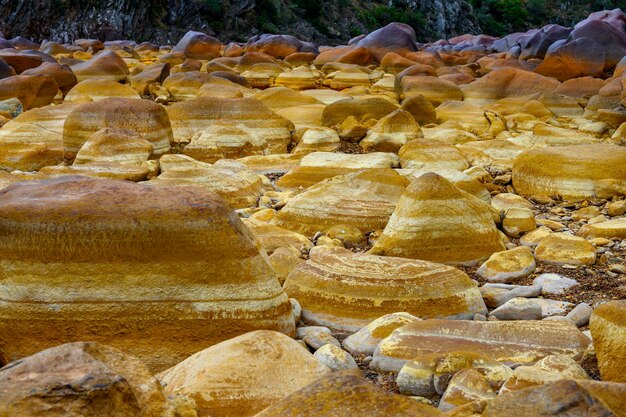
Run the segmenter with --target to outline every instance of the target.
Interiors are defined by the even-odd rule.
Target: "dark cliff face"
[[[478,33],[480,29],[468,2],[464,0],[423,0],[419,1],[397,0],[330,0],[322,1],[298,0],[19,0],[0,0],[0,29],[6,37],[25,36],[39,41],[45,39],[68,43],[78,38],[95,37],[105,40],[123,39],[148,40],[162,44],[176,42],[187,30],[197,30],[220,36],[221,41],[242,40],[259,33],[278,33],[293,34],[301,39],[330,44],[344,43],[357,34],[365,33],[392,21],[400,21],[413,25],[423,41],[454,36],[465,33]]]

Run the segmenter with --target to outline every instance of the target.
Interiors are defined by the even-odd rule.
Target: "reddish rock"
[[[187,58],[211,60],[219,56],[221,46],[220,41],[213,37],[200,32],[192,31],[188,31],[172,50],[172,52],[183,52]]]

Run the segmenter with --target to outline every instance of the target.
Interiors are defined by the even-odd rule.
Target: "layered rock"
[[[385,417],[389,416],[406,417],[443,417],[443,413],[432,407],[401,395],[386,392],[361,377],[345,373],[338,373],[319,380],[288,396],[281,401],[269,407],[257,415],[257,417],[286,417],[296,415],[303,417],[313,417],[322,415],[330,417],[344,417],[366,415],[372,417]]]
[[[567,199],[582,199],[597,196],[603,187],[618,190],[626,181],[626,150],[618,146],[602,144],[590,145],[564,146],[527,151],[517,157],[513,167],[513,183],[517,192],[525,196],[544,194],[563,197]]]
[[[593,338],[595,351],[598,358],[598,363],[602,378],[604,381],[626,382],[624,370],[626,369],[626,346],[624,346],[626,338],[626,301],[622,300],[606,302],[593,311],[590,321],[590,328]]]
[[[288,145],[291,141],[291,132],[293,128],[293,124],[284,118],[277,115],[269,109],[258,100],[251,98],[228,98],[200,97],[172,105],[167,109],[172,125],[175,142],[184,143],[189,142],[196,133],[206,130],[216,123],[232,122],[242,124],[250,134],[254,134],[266,141],[268,145],[268,151],[272,153],[286,153]]]
[[[234,159],[247,156],[256,155],[263,155],[267,153],[268,145],[264,138],[248,133],[244,126],[239,126],[228,123],[217,123],[205,130],[197,133],[192,137],[191,142],[184,149],[184,154],[200,161],[212,163],[223,158],[227,158]]]
[[[60,164],[63,160],[64,153],[63,146],[63,128],[65,120],[77,105],[71,104],[64,104],[57,106],[48,106],[31,110],[20,115],[3,126],[0,130],[0,169],[10,170],[36,171],[46,166]]]
[[[354,332],[380,316],[401,311],[423,318],[471,318],[477,313],[483,314],[487,311],[479,291],[466,274],[455,268],[423,261],[363,254],[355,254],[343,248],[313,250],[309,260],[297,267],[287,277],[284,288],[289,296],[298,300],[302,307],[302,318],[306,323],[325,326],[340,331]]]
[[[406,111],[398,109],[381,119],[370,129],[365,137],[360,143],[364,151],[369,152],[373,151],[388,152],[396,152],[408,142],[423,137],[420,127],[410,113]]]
[[[103,51],[87,61],[71,66],[72,71],[79,82],[91,78],[98,78],[107,79],[115,81],[124,81],[130,73],[128,67],[124,61],[119,55],[112,51]]]
[[[232,207],[236,209],[255,206],[263,192],[263,182],[260,176],[249,171],[239,164],[233,166],[226,163],[213,165],[195,160],[185,155],[165,155],[159,160],[161,172],[159,176],[151,180],[151,184],[158,185],[186,187],[193,186],[200,187],[219,195]]]
[[[114,162],[131,165],[140,165],[148,160],[153,152],[153,145],[136,132],[127,129],[105,128],[93,133],[79,150],[73,164],[87,164],[95,162]]]
[[[125,98],[141,98],[139,94],[132,88],[130,86],[121,84],[112,80],[95,78],[93,79],[87,79],[82,81],[73,87],[66,95],[64,101],[69,102],[78,102],[95,101],[110,97]]]
[[[353,226],[365,233],[384,228],[408,182],[408,181],[391,169],[369,169],[358,172],[325,180],[311,187],[304,192],[291,199],[287,203],[277,214],[274,223],[281,227],[311,236],[318,231],[325,232],[334,225],[341,225]]]
[[[449,353],[457,351],[472,352],[479,352],[483,355],[504,364],[531,364],[548,355],[559,354],[579,358],[591,341],[572,324],[560,321],[456,321],[432,319],[413,322],[397,329],[379,344],[374,354],[372,365],[375,369],[398,372],[406,362],[420,356],[435,353]]]
[[[488,205],[477,198],[460,190],[443,177],[430,172],[413,181],[402,195],[383,233],[369,252],[373,254],[428,260],[434,262],[453,263],[474,263],[504,248]]]
[[[151,143],[154,149],[152,154],[159,156],[170,152],[170,143],[173,139],[172,130],[168,116],[163,107],[149,100],[114,98],[109,98],[98,101],[82,104],[71,111],[66,120],[63,129],[63,137],[64,155],[67,160],[73,161],[78,151],[92,134],[103,128],[120,128],[130,130],[142,135],[144,139]]]
[[[0,370],[0,414],[26,416],[45,415],[55,417],[78,417],[88,415],[107,415],[125,417],[137,416],[146,417],[161,417],[167,409],[167,402],[161,386],[142,362],[113,348],[93,342],[77,342],[65,344],[45,350],[10,364]]]
[[[1,191],[2,271],[11,271],[11,279],[2,279],[4,300],[0,310],[0,354],[9,361],[61,343],[80,340],[100,341],[142,358],[152,370],[163,370],[198,350],[245,332],[258,329],[271,329],[294,334],[294,324],[288,299],[280,287],[265,257],[260,254],[253,237],[219,196],[193,188],[155,187],[124,182],[71,176],[52,180],[18,182]]]
[[[286,335],[274,331],[258,330],[227,340],[197,353],[158,375],[159,379],[164,386],[165,393],[171,395],[182,394],[194,399],[198,417],[215,416],[252,416],[320,378],[330,373],[328,367],[322,364],[297,342]]]

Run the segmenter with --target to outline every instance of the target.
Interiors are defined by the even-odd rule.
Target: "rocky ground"
[[[364,416],[626,416],[626,124],[626,14],[618,9],[593,14],[570,28],[553,25],[500,38],[472,34],[421,46],[412,27],[395,22],[337,47],[325,47],[287,35],[254,36],[244,43],[223,43],[208,34],[189,30],[174,46],[80,38],[72,43],[34,42],[24,37],[0,40],[0,366],[0,416]]]

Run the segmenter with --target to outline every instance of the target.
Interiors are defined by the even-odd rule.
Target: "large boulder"
[[[399,200],[393,213],[383,232],[370,251],[373,254],[426,260],[436,262],[458,264],[471,264],[488,257],[493,253],[504,250],[504,246],[495,225],[493,215],[488,204],[474,196],[461,190],[440,175],[433,173],[428,173],[412,181]]]
[[[443,413],[435,408],[421,403],[408,397],[387,392],[378,387],[361,377],[346,373],[337,373],[323,378],[299,390],[261,412],[255,417],[288,417],[292,416],[307,417],[352,417],[357,416],[380,417],[444,417]]]
[[[71,69],[79,82],[91,78],[104,78],[116,81],[125,81],[130,72],[128,67],[125,62],[119,55],[112,51],[103,51],[89,60],[71,66]]]
[[[224,340],[252,330],[271,329],[291,335],[295,333],[290,303],[281,288],[265,256],[260,253],[256,241],[231,208],[216,194],[189,187],[157,187],[121,181],[67,176],[52,180],[18,182],[0,191],[0,232],[3,249],[0,258],[3,271],[11,271],[11,280],[2,280],[0,291],[6,295],[0,307],[0,356],[6,360],[14,360],[61,343],[83,340],[102,342],[139,357],[154,371],[166,369],[193,353]]]
[[[543,321],[529,320],[507,321],[474,321],[429,319],[429,320],[415,321],[397,329],[379,344],[374,354],[372,365],[377,370],[398,372],[406,362],[422,355],[458,352],[479,352],[483,355],[507,365],[532,364],[548,355],[561,354],[579,359],[591,341],[573,324],[562,321]]]
[[[402,23],[394,22],[382,28],[376,30],[367,35],[354,44],[358,47],[366,47],[379,63],[385,55],[390,52],[394,52],[404,56],[407,53],[417,51],[418,48],[415,31],[411,26]]]
[[[164,386],[165,393],[171,395],[182,394],[194,399],[198,417],[221,416],[252,416],[318,379],[330,374],[330,369],[321,363],[299,343],[286,335],[274,331],[258,330],[227,340],[197,353],[158,375],[159,379]]]
[[[528,196],[543,194],[562,197],[568,199],[584,199],[602,195],[602,193],[610,193],[613,188],[618,195],[626,186],[626,149],[620,146],[604,144],[589,145],[559,146],[526,151],[518,156],[514,162],[512,175],[514,188],[521,195]]]
[[[471,318],[478,313],[483,314],[487,311],[477,287],[464,272],[452,267],[424,261],[353,253],[343,248],[315,249],[308,260],[301,264],[290,273],[283,287],[289,296],[298,300],[302,307],[302,317],[306,323],[326,326],[339,331],[355,332],[377,318],[390,313],[401,311],[423,318]]]
[[[300,52],[319,53],[317,48],[312,42],[304,42],[291,35],[284,35],[262,34],[250,38],[244,47],[246,52],[261,52],[277,58],[283,59],[291,54]]]
[[[608,302],[595,309],[590,320],[590,326],[602,379],[608,381],[621,382],[626,383],[626,300],[617,300]]]
[[[102,415],[124,417],[162,417],[166,411],[167,401],[161,386],[142,362],[113,348],[93,342],[75,342],[50,348],[11,363],[0,370],[0,416],[24,416],[77,417]]]
[[[0,100],[6,100],[12,98],[18,98],[25,109],[29,109],[46,106],[52,102],[58,91],[58,86],[53,77],[45,75],[18,75],[7,78],[0,79]]]
[[[78,151],[92,134],[103,128],[120,128],[130,130],[142,135],[144,139],[151,143],[154,148],[153,155],[159,156],[170,152],[170,144],[173,140],[172,128],[167,113],[163,107],[151,100],[121,98],[107,98],[95,102],[91,102],[79,105],[68,115],[63,128],[63,141],[65,157],[68,161],[73,161]]]
[[[220,56],[220,41],[213,37],[201,32],[193,31],[188,31],[174,47],[171,52],[178,52],[183,53],[188,59],[211,60]]]

